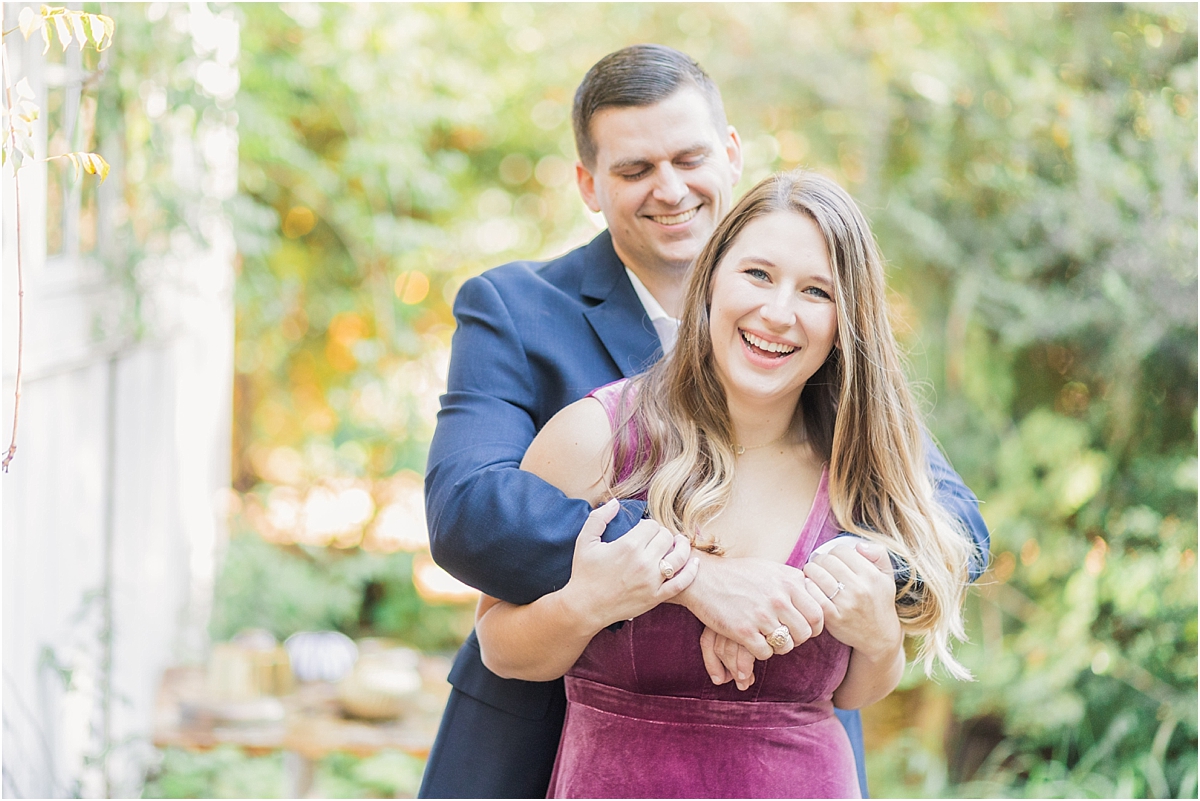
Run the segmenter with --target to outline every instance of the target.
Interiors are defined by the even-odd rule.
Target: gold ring
[[[675,574],[675,569],[668,563],[666,559],[661,559],[659,565],[660,572],[664,580],[670,580]]]
[[[792,636],[789,629],[786,625],[781,625],[766,638],[766,642],[777,652],[787,647],[792,641]]]

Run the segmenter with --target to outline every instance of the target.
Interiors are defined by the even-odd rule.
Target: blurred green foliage
[[[377,555],[358,550],[345,551],[309,546],[281,546],[266,542],[244,527],[231,538],[217,586],[209,631],[214,640],[226,640],[244,628],[266,628],[281,640],[300,630],[339,630],[355,638],[372,636],[398,639],[425,652],[448,652],[456,649],[473,625],[473,607],[454,604],[432,604],[421,600],[412,583],[412,553]]]
[[[283,757],[280,753],[257,757],[245,755],[237,746],[223,745],[210,751],[197,753],[169,747],[163,751],[160,764],[152,770],[143,789],[143,798],[281,798],[283,793]]]
[[[143,792],[143,798],[283,798],[285,785],[283,756],[279,754],[248,756],[234,746],[222,745],[210,751],[197,753],[171,748],[163,751],[161,763],[148,779]],[[332,754],[314,764],[310,798],[415,798],[423,769],[423,761],[397,751],[383,751],[371,757],[358,758],[345,754]]]
[[[454,292],[465,278],[509,258],[550,257],[586,240],[598,228],[578,199],[572,180],[571,97],[585,70],[605,53],[637,41],[658,41],[692,53],[717,80],[746,149],[744,189],[771,170],[805,164],[838,177],[864,205],[888,259],[896,322],[929,405],[932,431],[983,504],[993,538],[993,564],[970,599],[971,642],[959,652],[979,681],[934,684],[913,675],[885,705],[901,717],[869,757],[875,795],[1195,796],[1197,791],[1196,455],[1197,69],[1196,7],[1188,4],[582,4],[231,5],[241,21],[241,88],[234,108],[172,113],[127,134],[141,152],[165,152],[157,125],[200,125],[206,115],[237,113],[241,191],[229,204],[242,257],[237,287],[234,474],[248,511],[281,488],[302,492],[333,480],[357,481],[377,498],[397,471],[421,471],[445,368]],[[296,628],[335,627],[352,633],[394,631],[425,647],[447,647],[455,627],[411,591],[412,556],[265,544],[242,532],[233,538],[218,589],[213,634],[261,624],[284,636]],[[148,30],[121,81],[130,109],[149,96],[138,70],[163,77],[172,110],[193,91],[185,63],[170,69],[172,30],[141,23]],[[137,186],[155,215],[130,219],[144,243],[180,222],[167,195],[154,195],[158,155]]]
[[[425,761],[397,751],[383,751],[375,755],[365,758],[357,758],[347,754],[334,754],[321,760],[314,773],[312,796],[323,798],[404,798],[415,797],[420,785]]]

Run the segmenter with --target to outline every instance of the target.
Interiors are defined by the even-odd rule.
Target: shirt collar
[[[679,324],[679,320],[668,315],[663,308],[635,274],[629,268],[625,267],[626,273],[634,289],[658,335],[663,346],[664,352],[669,352],[673,347],[676,337]]]
[[[626,273],[647,314],[652,322],[662,319],[678,323],[678,319],[670,317],[633,271],[625,267]]]

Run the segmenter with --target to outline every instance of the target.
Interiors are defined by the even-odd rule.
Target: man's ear
[[[595,185],[594,178],[591,172],[586,168],[582,162],[576,162],[576,181],[582,198],[586,206],[593,212],[598,212],[601,210],[595,194]]]
[[[736,185],[740,179],[744,166],[742,148],[739,134],[731,124],[728,128],[728,137],[726,145],[727,156],[733,172],[731,184]]]

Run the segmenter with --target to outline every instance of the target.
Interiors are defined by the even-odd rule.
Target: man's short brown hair
[[[588,169],[594,168],[597,150],[589,127],[594,114],[605,108],[646,106],[661,102],[687,86],[695,87],[707,101],[718,133],[723,133],[728,126],[719,89],[699,64],[686,54],[666,46],[653,44],[640,44],[627,47],[605,56],[588,71],[576,92],[572,114],[573,129],[579,158]]]

